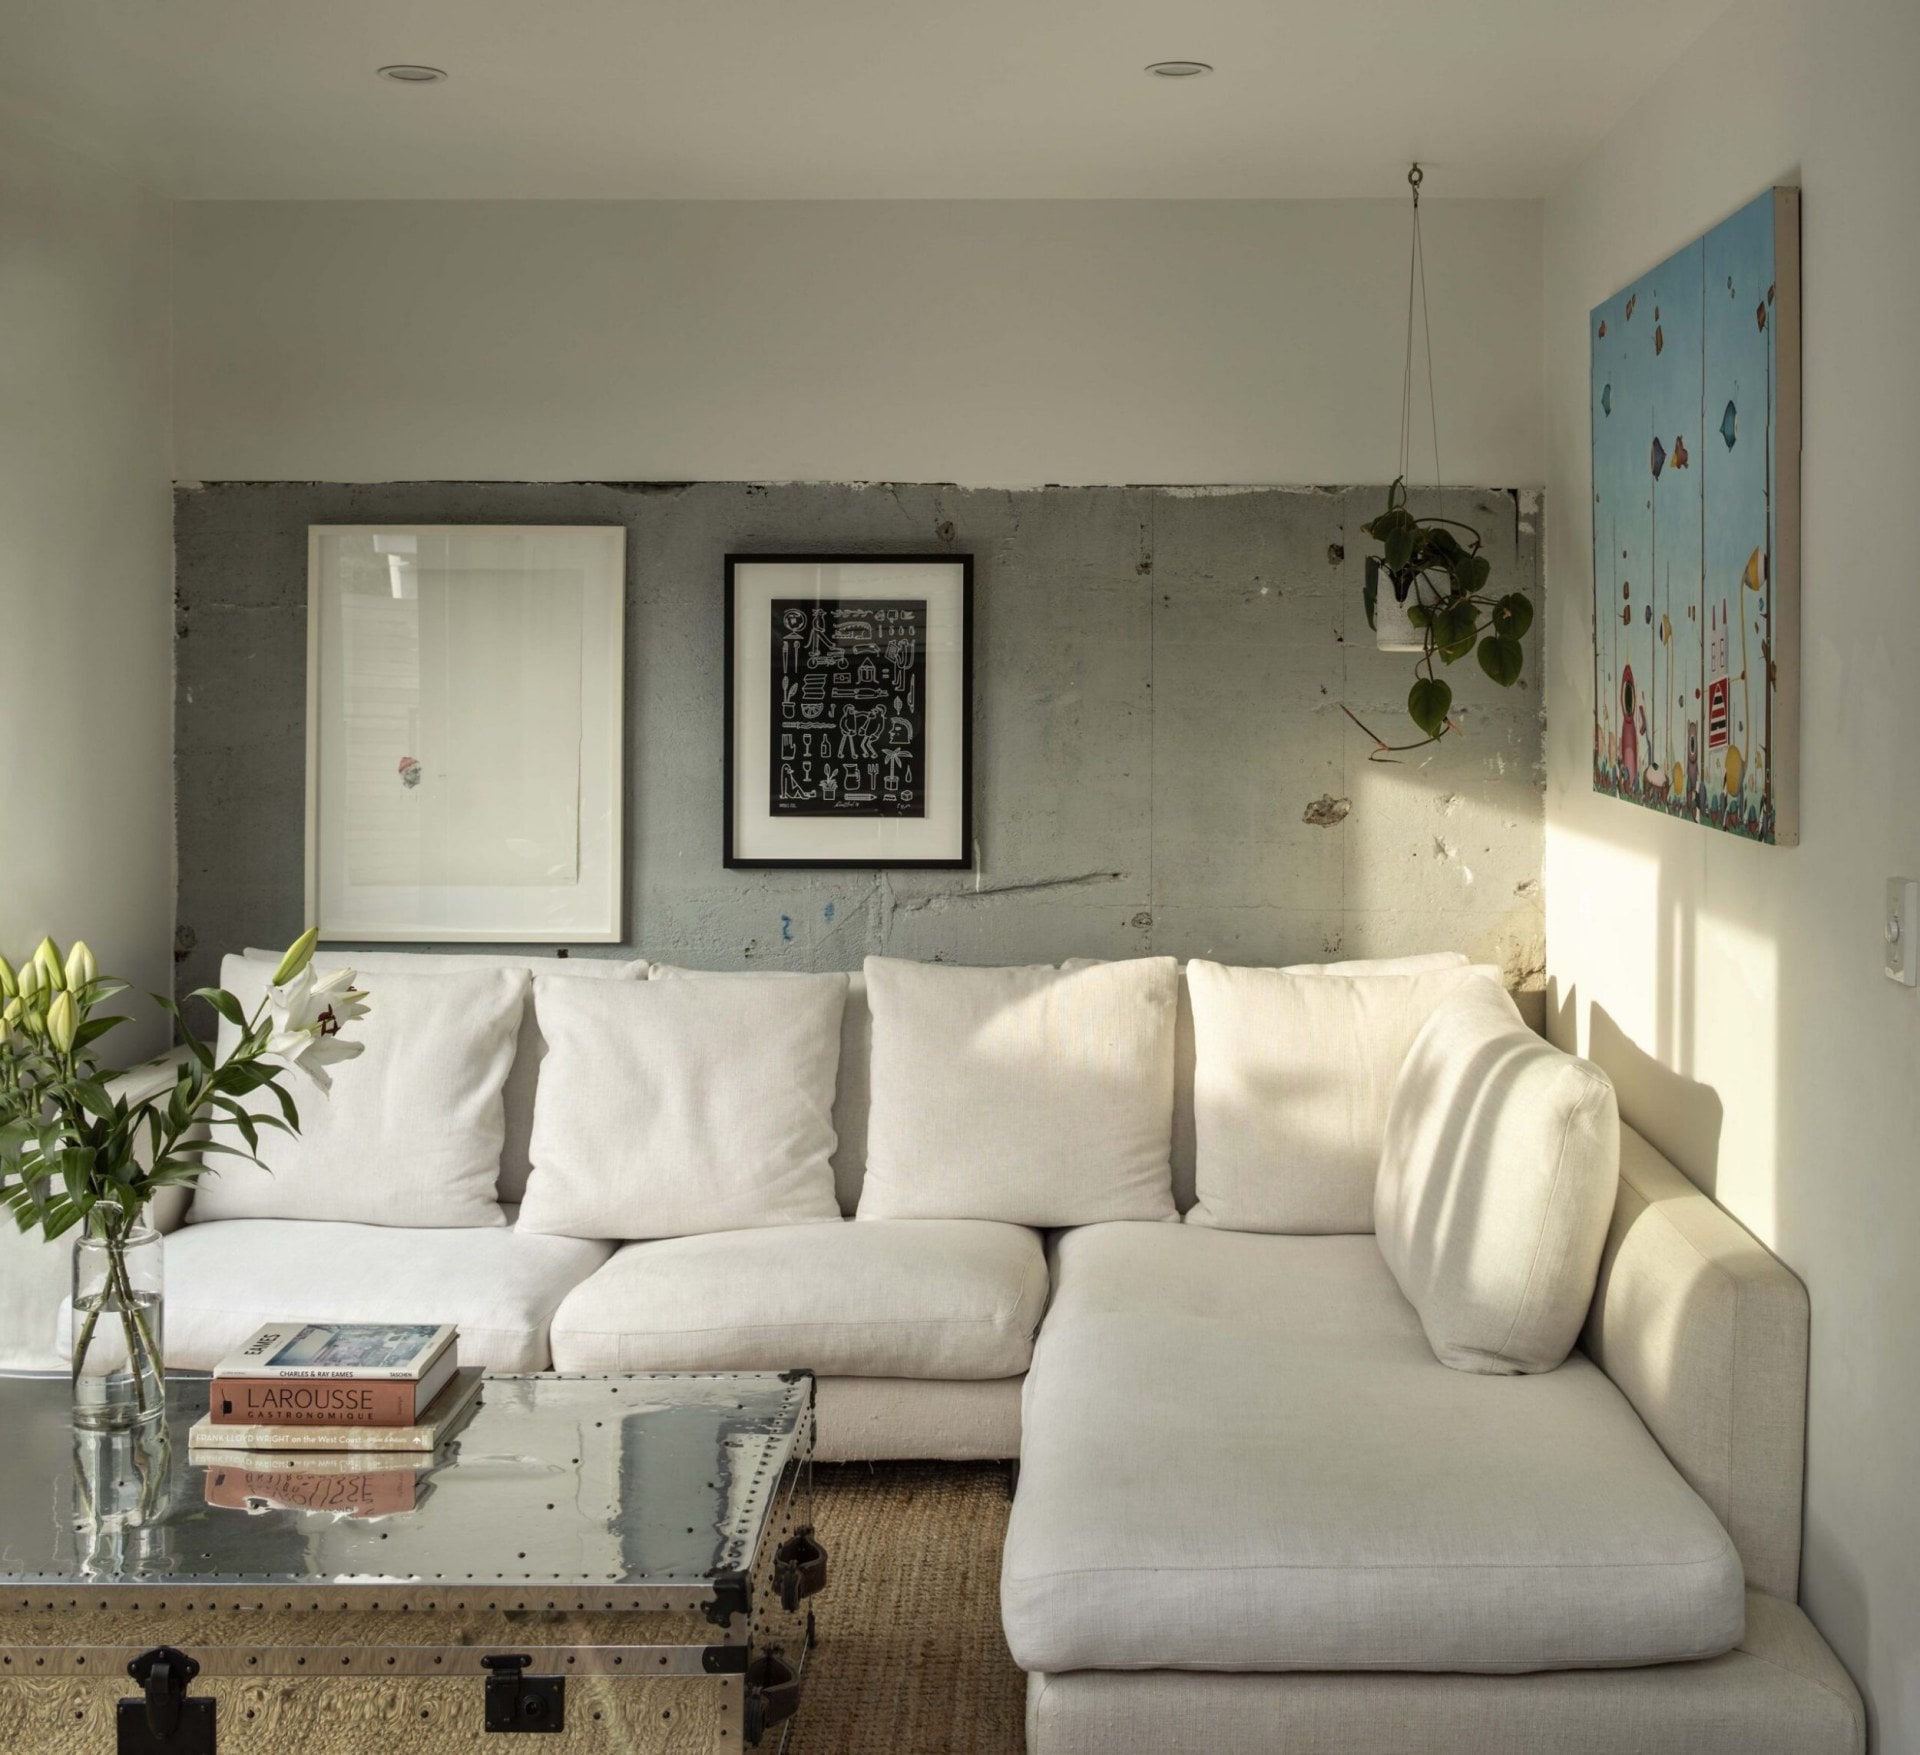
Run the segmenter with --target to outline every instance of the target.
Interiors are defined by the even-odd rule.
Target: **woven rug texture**
[[[788,1747],[789,1755],[1023,1755],[1025,1678],[1012,1662],[1001,1630],[998,1599],[1000,1561],[1009,1508],[1007,1469],[996,1464],[825,1464],[815,1469],[816,1526],[830,1557],[830,1580],[817,1609],[818,1640]]]

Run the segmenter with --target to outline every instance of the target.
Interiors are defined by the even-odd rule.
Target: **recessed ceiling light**
[[[443,82],[448,76],[445,70],[422,64],[394,64],[380,67],[377,71],[380,77],[399,83],[410,84],[423,84]]]
[[[1145,70],[1154,76],[1166,79],[1185,79],[1209,74],[1214,70],[1210,64],[1191,60],[1169,60],[1149,64]]]

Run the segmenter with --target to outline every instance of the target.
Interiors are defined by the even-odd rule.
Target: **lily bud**
[[[317,928],[308,928],[288,949],[273,975],[270,986],[281,986],[295,979],[311,962],[317,940]]]
[[[19,991],[17,976],[12,966],[4,957],[0,955],[0,1002],[12,999]]]
[[[53,988],[64,986],[64,966],[55,942],[49,937],[44,937],[34,954],[35,962],[39,964],[46,979],[46,985]]]
[[[18,978],[18,995],[23,1001],[32,1002],[46,985],[46,976],[44,967],[37,957],[23,965]]]
[[[71,1052],[79,1025],[78,1009],[72,993],[63,989],[55,994],[49,1008],[47,1022],[49,1038],[60,1053]]]
[[[66,984],[69,989],[77,991],[98,979],[99,970],[96,958],[84,941],[75,941],[69,952],[65,967]]]

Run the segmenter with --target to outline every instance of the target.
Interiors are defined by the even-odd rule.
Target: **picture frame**
[[[308,532],[305,915],[326,942],[619,943],[624,935],[624,526],[395,524],[311,525]]]
[[[725,556],[723,861],[726,868],[972,869],[973,556],[969,555],[738,553]]]
[[[1769,189],[1593,309],[1590,316],[1594,659],[1592,787],[1605,796],[1760,843],[1789,846],[1799,841],[1801,402],[1800,191]]]

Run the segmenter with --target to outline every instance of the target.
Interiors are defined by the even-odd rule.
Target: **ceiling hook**
[[[1420,188],[1424,178],[1424,173],[1419,163],[1415,161],[1411,166],[1407,179],[1411,189],[1413,204],[1417,208],[1420,197]]]

